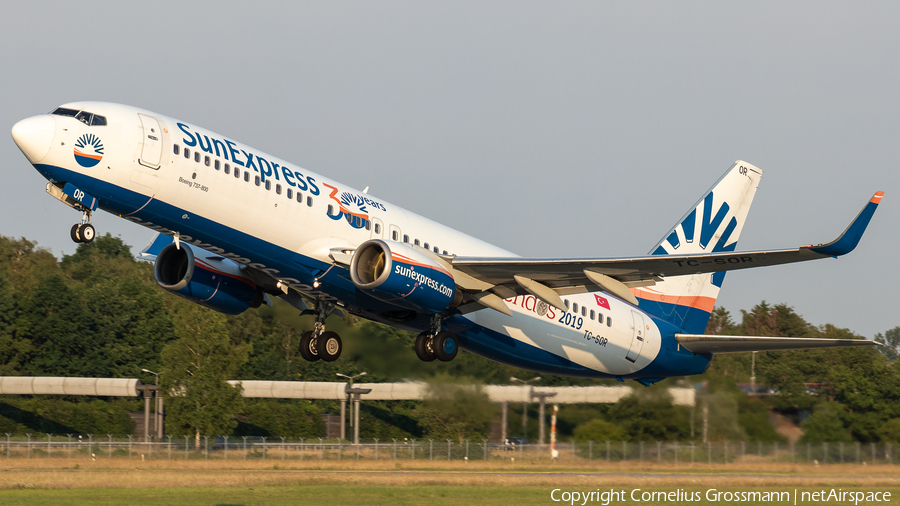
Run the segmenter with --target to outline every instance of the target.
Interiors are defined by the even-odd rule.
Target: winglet
[[[829,243],[815,246],[808,246],[811,251],[821,254],[836,257],[850,253],[858,244],[884,194],[884,191],[878,191],[864,207],[853,221],[837,239]]]

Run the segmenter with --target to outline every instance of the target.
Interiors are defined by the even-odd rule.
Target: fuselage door
[[[159,169],[162,152],[162,133],[157,118],[139,113],[138,115],[142,124],[142,141],[141,154],[139,164],[156,169]]]
[[[642,315],[636,311],[632,311],[633,317],[633,339],[629,350],[626,356],[626,359],[634,363],[640,355],[645,339],[645,330]]]

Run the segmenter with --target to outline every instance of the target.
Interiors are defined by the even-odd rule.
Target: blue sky
[[[838,235],[877,189],[887,194],[858,250],[847,258],[729,273],[718,302],[735,314],[763,300],[789,303],[813,324],[833,323],[869,337],[900,324],[895,308],[898,274],[892,267],[898,211],[898,64],[900,4],[829,2],[619,2],[161,2],[139,4],[123,2],[22,3],[7,12],[0,53],[3,66],[1,122],[9,128],[18,120],[75,100],[103,100],[130,104],[192,122],[358,188],[369,186],[371,194],[525,256],[624,256],[644,254],[736,159],[745,159],[766,171],[737,249],[750,250],[790,247],[828,241]],[[44,194],[44,179],[31,168],[8,135],[0,143],[6,183],[0,187],[1,235],[30,238],[58,255],[75,251],[67,233],[79,214]],[[147,229],[101,213],[93,219],[99,233],[112,232],[139,250],[152,235]]]

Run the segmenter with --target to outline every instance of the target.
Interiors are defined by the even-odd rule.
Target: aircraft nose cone
[[[56,126],[55,119],[49,115],[42,115],[28,118],[20,121],[13,126],[11,131],[13,139],[19,148],[32,163],[36,163],[43,159],[49,152],[55,133]]]

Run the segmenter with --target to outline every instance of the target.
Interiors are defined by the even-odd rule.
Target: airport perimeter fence
[[[95,435],[49,435],[37,437],[6,434],[4,439],[0,434],[0,459],[29,458],[176,460],[277,460],[307,461],[324,460],[399,460],[547,462],[551,460],[551,445],[525,444],[517,445],[493,444],[486,440],[406,439],[370,440],[358,445],[337,439],[221,436],[202,436],[198,444],[194,437],[178,436],[151,437],[147,442],[133,436]],[[869,443],[839,443],[787,444],[752,442],[695,443],[659,442],[586,441],[556,443],[557,462],[579,464],[598,462],[665,463],[669,465],[765,463],[828,464],[900,464],[900,458],[893,455],[894,445]]]

